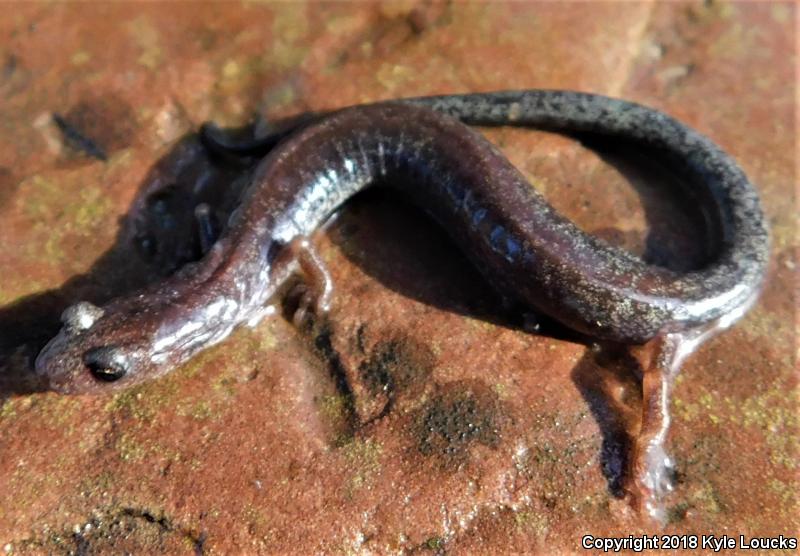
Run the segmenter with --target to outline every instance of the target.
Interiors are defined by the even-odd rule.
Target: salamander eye
[[[128,372],[130,365],[129,361],[127,357],[120,348],[113,346],[104,346],[87,350],[83,355],[83,361],[88,369],[96,379],[107,382],[113,382],[119,380]]]

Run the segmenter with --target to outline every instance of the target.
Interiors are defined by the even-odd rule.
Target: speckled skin
[[[628,102],[590,94],[558,91],[522,91],[420,98],[342,109],[290,135],[261,162],[225,233],[202,261],[187,266],[163,284],[98,309],[85,304],[64,314],[65,326],[36,359],[37,372],[47,376],[52,388],[64,392],[86,392],[122,387],[164,374],[199,351],[225,338],[238,324],[258,322],[273,297],[300,268],[288,245],[318,229],[342,203],[372,183],[398,188],[438,220],[487,277],[509,297],[515,298],[588,335],[628,343],[641,343],[663,332],[677,331],[709,323],[749,303],[760,287],[768,256],[768,234],[755,189],[733,161],[706,138],[660,112]],[[517,125],[618,136],[654,150],[691,182],[690,192],[702,204],[718,240],[718,252],[703,269],[683,274],[652,266],[583,232],[556,212],[495,147],[459,121],[482,125]]]

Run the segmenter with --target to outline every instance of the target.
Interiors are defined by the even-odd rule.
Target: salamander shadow
[[[247,181],[249,164],[221,160],[204,149],[196,135],[191,134],[178,141],[173,148],[154,164],[139,187],[135,200],[127,214],[120,220],[120,228],[114,245],[96,261],[87,273],[73,277],[57,288],[24,297],[0,309],[0,403],[9,396],[44,390],[45,386],[32,373],[35,357],[44,345],[60,328],[60,314],[66,307],[79,300],[87,300],[100,306],[113,298],[139,289],[164,277],[187,262],[200,258],[200,248],[193,208],[202,201],[218,208],[217,214],[222,217],[231,210],[242,184]]]

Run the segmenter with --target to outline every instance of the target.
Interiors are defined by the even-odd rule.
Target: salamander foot
[[[288,247],[291,253],[298,260],[301,283],[295,286],[290,293],[290,297],[298,300],[298,304],[292,319],[294,324],[300,327],[312,313],[318,316],[326,314],[330,308],[333,291],[332,281],[330,275],[321,258],[306,237],[301,237],[292,241]]]

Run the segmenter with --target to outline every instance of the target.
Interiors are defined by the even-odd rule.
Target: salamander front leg
[[[298,327],[302,326],[311,312],[319,316],[329,312],[333,290],[331,277],[321,258],[306,237],[300,237],[292,241],[288,246],[291,256],[295,257],[298,262],[301,279],[301,283],[294,287],[290,294],[291,297],[298,299],[298,304],[293,316],[293,323]]]

